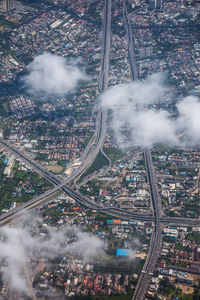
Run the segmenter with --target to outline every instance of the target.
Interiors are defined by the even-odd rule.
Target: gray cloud
[[[138,145],[142,147],[151,146],[156,143],[161,143],[169,146],[176,145],[182,145],[183,141],[180,141],[177,136],[177,132],[187,131],[187,137],[183,142],[192,144],[199,143],[200,129],[200,118],[199,120],[200,106],[199,99],[192,96],[184,98],[177,106],[180,116],[175,120],[172,119],[169,113],[165,110],[157,109],[159,103],[165,102],[166,96],[169,91],[164,84],[165,78],[160,74],[155,74],[146,79],[148,80],[131,82],[127,84],[123,84],[112,87],[105,92],[101,97],[101,102],[102,106],[113,110],[112,126],[118,143],[123,149],[125,143],[126,146]],[[124,140],[125,134],[128,130],[128,139]]]
[[[84,71],[79,68],[77,64],[79,62],[76,60],[68,59],[61,56],[56,55],[48,53],[45,53],[36,57],[35,57],[28,67],[29,71],[28,75],[24,76],[23,80],[28,90],[31,94],[35,94],[56,95],[61,96],[68,93],[73,91],[78,85],[80,81],[84,81],[88,80],[88,78]]]
[[[25,227],[15,228],[5,226],[0,229],[0,271],[3,275],[3,279],[8,282],[10,290],[26,293],[28,296],[30,293],[30,288],[27,283],[24,274],[24,266],[29,267],[30,263],[31,257],[45,258],[54,258],[58,256],[72,253],[72,255],[82,257],[84,260],[89,261],[93,260],[98,255],[104,253],[105,246],[103,241],[93,234],[81,231],[77,226],[66,226],[61,229],[49,228],[45,237],[46,238],[33,234],[38,230],[36,222],[33,226],[29,224]]]

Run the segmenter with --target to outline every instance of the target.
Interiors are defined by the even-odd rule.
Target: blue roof
[[[126,249],[117,249],[116,252],[116,256],[130,256],[130,250]]]

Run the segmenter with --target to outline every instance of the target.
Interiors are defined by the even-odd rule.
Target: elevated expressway
[[[158,258],[161,250],[162,240],[162,232],[160,214],[160,199],[156,183],[156,177],[151,155],[151,152],[149,148],[146,148],[144,151],[145,162],[150,192],[152,208],[153,208],[154,223],[153,232],[151,238],[150,247],[149,252],[144,265],[136,287],[135,292],[132,299],[138,300],[142,300],[146,292],[147,287]],[[125,26],[128,45],[128,55],[131,72],[132,76],[132,80],[138,79],[133,42],[133,37],[128,13],[126,5],[125,0],[123,0],[123,8],[124,26]]]
[[[36,172],[56,186],[54,188],[39,196],[35,198],[4,214],[0,215],[0,225],[5,224],[9,220],[19,215],[24,209],[28,209],[40,205],[48,198],[52,195],[57,191],[61,189],[83,206],[93,210],[97,210],[105,213],[114,217],[138,221],[150,222],[154,221],[154,217],[149,213],[142,214],[134,212],[129,212],[129,211],[114,207],[105,207],[101,204],[99,204],[86,197],[82,195],[78,192],[69,187],[66,182],[72,179],[70,178],[63,181],[61,177],[54,174],[43,167],[23,153],[14,146],[7,142],[1,139],[0,142],[8,151],[12,152],[15,156],[23,161],[28,165]],[[187,224],[193,226],[200,224],[200,220],[193,219],[179,218],[161,217],[161,222],[168,224]]]
[[[153,215],[149,214],[140,214],[113,207],[106,207],[93,201],[70,188],[67,184],[78,177],[91,163],[101,149],[103,144],[106,132],[106,128],[107,112],[104,110],[100,110],[96,125],[95,134],[84,151],[79,168],[74,168],[69,178],[63,180],[62,176],[57,176],[40,165],[28,156],[5,140],[0,139],[0,143],[17,157],[22,160],[43,177],[54,184],[54,188],[39,196],[0,216],[0,225],[3,225],[18,217],[27,209],[35,208],[43,203],[52,195],[61,189],[74,199],[79,203],[89,209],[101,212],[117,218],[129,220],[149,222],[153,222],[154,224],[149,252],[135,291],[133,299],[138,300],[143,299],[150,279],[160,253],[162,240],[162,227],[166,224],[170,224],[195,226],[200,224],[200,220],[196,219],[175,218],[163,217],[160,213],[160,201],[156,183],[156,177],[151,155],[150,149],[145,149],[144,154],[153,210]],[[109,57],[110,53],[111,18],[111,0],[105,0],[103,24],[102,50],[101,69],[99,84],[99,91],[102,92],[107,88],[108,84]],[[133,45],[133,41],[130,23],[125,2],[123,2],[124,24],[126,28],[128,41],[128,52],[132,78],[134,80],[138,78]]]
[[[153,162],[152,160],[151,151],[148,147],[144,151],[144,155],[147,174],[149,185],[151,200],[153,211],[153,232],[151,238],[150,247],[148,255],[144,265],[136,287],[133,299],[137,300],[141,300],[143,299],[147,289],[149,281],[152,275],[156,265],[156,263],[161,251],[162,241],[162,227],[168,224],[172,224],[181,225],[185,226],[186,225],[190,226],[191,224],[195,225],[200,224],[200,219],[177,218],[173,218],[163,217],[162,214],[161,204],[160,197],[158,192],[157,181]],[[130,67],[132,78],[132,80],[138,79],[133,42],[133,37],[128,13],[126,5],[125,0],[123,0],[123,10],[124,24],[126,31],[127,40],[128,46],[128,55]]]
[[[0,143],[17,157],[22,160],[36,172],[49,181],[54,184],[54,188],[39,196],[23,204],[7,213],[0,216],[0,224],[5,224],[9,220],[20,214],[25,209],[34,208],[46,201],[49,197],[57,192],[57,191],[62,189],[64,191],[82,205],[90,209],[97,210],[105,213],[114,217],[138,221],[151,222],[155,220],[155,215],[153,216],[149,213],[142,214],[121,209],[114,207],[105,207],[101,204],[99,204],[84,196],[70,188],[67,184],[79,176],[90,164],[102,146],[105,137],[106,129],[106,120],[107,116],[105,111],[100,111],[100,113],[97,122],[95,133],[92,139],[84,152],[79,168],[75,168],[69,178],[63,180],[62,176],[57,176],[43,167],[20,150],[7,141],[0,139]],[[111,11],[111,0],[106,0],[104,8],[103,36],[102,43],[102,56],[101,71],[99,85],[99,89],[102,93],[107,88],[108,82],[109,57],[110,51],[110,43]],[[199,224],[200,220],[179,218],[160,217],[160,222],[168,224],[186,224],[194,226]],[[127,13],[126,7],[124,7],[124,12]],[[134,58],[130,61],[134,62]],[[131,51],[129,55],[131,58]]]
[[[101,109],[97,118],[95,132],[92,138],[84,151],[83,155],[80,159],[80,163],[78,168],[71,165],[72,171],[69,177],[63,180],[62,176],[56,176],[41,166],[14,146],[8,142],[2,139],[0,141],[3,146],[15,154],[15,156],[21,159],[31,166],[33,170],[37,172],[42,176],[51,182],[56,186],[44,194],[20,206],[18,209],[20,211],[34,204],[41,204],[41,200],[42,201],[53,194],[60,189],[62,189],[66,192],[72,194],[73,191],[68,187],[66,186],[69,182],[74,180],[80,176],[84,171],[93,161],[99,152],[102,148],[104,142],[106,131],[107,111]],[[102,50],[101,69],[99,83],[99,91],[102,92],[106,89],[108,85],[109,63],[111,31],[111,0],[105,0],[104,11],[102,23],[103,23],[102,32]],[[100,205],[92,202],[88,199],[84,199],[77,193],[76,197],[78,202],[93,209],[97,209]],[[14,210],[6,215],[10,214],[14,215]],[[5,215],[4,213],[4,221],[5,219]]]

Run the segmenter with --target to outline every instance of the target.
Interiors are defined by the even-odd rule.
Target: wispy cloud
[[[62,255],[71,254],[74,256],[82,257],[84,260],[89,261],[93,260],[98,255],[104,253],[105,246],[103,241],[96,236],[88,232],[84,232],[75,226],[66,226],[61,229],[51,228],[53,227],[48,228],[47,234],[44,238],[35,234],[39,229],[37,222],[31,222],[26,227],[14,228],[5,226],[0,229],[0,271],[3,275],[3,279],[7,281],[11,290],[29,294],[29,288],[24,275],[24,266],[30,266],[31,257],[44,258],[46,259],[51,258],[55,258]]]

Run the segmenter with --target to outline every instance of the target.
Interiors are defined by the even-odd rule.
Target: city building
[[[155,0],[155,9],[162,9],[163,0]]]
[[[148,0],[149,8],[151,10],[161,9],[163,4],[163,0]]]
[[[0,11],[3,12],[8,12],[13,9],[15,8],[15,0],[0,0]]]

